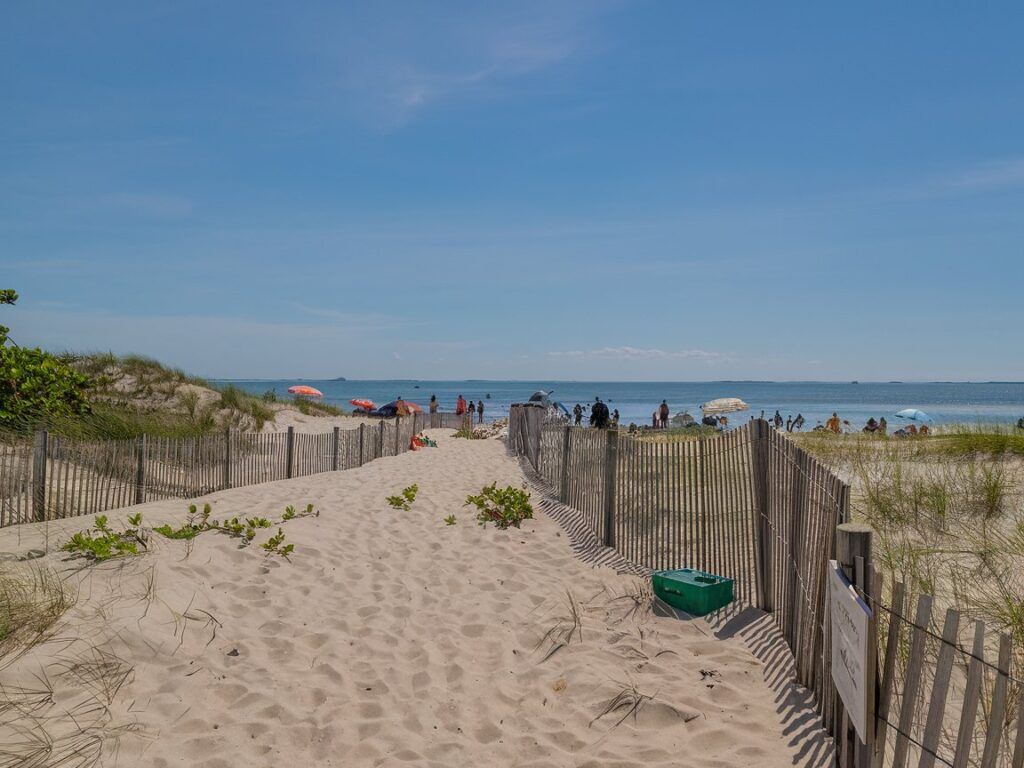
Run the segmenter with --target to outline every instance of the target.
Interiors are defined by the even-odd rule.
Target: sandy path
[[[643,582],[580,563],[557,523],[543,515],[508,533],[477,526],[462,500],[486,483],[522,484],[522,474],[498,441],[466,441],[442,436],[439,447],[378,461],[360,469],[220,492],[210,497],[217,516],[256,515],[279,518],[284,505],[314,503],[321,516],[290,521],[283,528],[296,549],[289,563],[215,534],[201,535],[192,545],[159,540],[150,554],[88,569],[76,576],[81,595],[54,639],[4,670],[6,686],[46,669],[59,708],[88,710],[90,697],[108,702],[94,719],[108,765],[139,766],[668,766],[788,766],[805,762],[762,666],[739,637],[717,640],[707,622],[657,618],[633,602]],[[124,680],[117,691],[91,695],[68,670],[70,658],[95,658],[95,647]],[[411,511],[393,511],[383,498],[416,481],[420,495]],[[186,503],[175,501],[140,506],[148,522],[180,516]],[[626,707],[594,720],[623,691],[645,695],[634,718]],[[24,531],[0,531],[0,552],[39,543]],[[557,628],[568,644],[552,653],[551,628]],[[56,719],[47,727],[59,741],[69,733]],[[573,636],[569,594],[582,619]],[[459,524],[446,527],[442,518],[454,512]],[[56,554],[42,561],[68,568]],[[50,525],[51,543],[64,537]],[[61,523],[74,531],[82,520]]]

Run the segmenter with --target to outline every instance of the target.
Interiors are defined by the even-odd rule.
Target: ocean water
[[[536,390],[550,390],[552,399],[562,402],[571,410],[577,401],[587,409],[597,395],[619,410],[622,423],[650,423],[652,413],[664,398],[674,414],[684,410],[699,418],[699,404],[720,397],[739,397],[749,404],[751,410],[732,415],[732,423],[741,423],[752,415],[772,416],[777,408],[784,418],[802,413],[807,422],[805,430],[827,419],[833,411],[859,429],[869,417],[885,416],[890,423],[898,423],[894,412],[909,407],[921,409],[931,416],[936,424],[967,423],[1013,423],[1024,415],[1024,382],[954,383],[945,382],[915,383],[755,382],[747,381],[691,382],[609,382],[360,380],[339,381],[305,380],[231,380],[233,384],[257,395],[272,389],[280,398],[287,398],[287,387],[301,382],[323,391],[325,402],[349,409],[350,398],[370,398],[380,405],[401,396],[426,408],[431,394],[438,396],[441,411],[453,411],[458,394],[475,401],[484,400],[486,420],[507,416],[509,404],[524,401]]]

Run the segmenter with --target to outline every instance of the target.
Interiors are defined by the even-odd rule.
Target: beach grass
[[[43,639],[57,620],[74,602],[73,596],[58,576],[50,569],[17,564],[0,566],[0,660],[22,648],[30,647]]]
[[[291,403],[304,415],[319,416],[340,416],[349,415],[349,412],[330,404],[301,397],[296,396]]]

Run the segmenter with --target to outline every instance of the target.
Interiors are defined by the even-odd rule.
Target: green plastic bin
[[[657,571],[652,574],[653,591],[659,598],[673,607],[695,616],[703,616],[730,604],[734,598],[733,589],[734,583],[732,579],[688,568],[665,571]]]

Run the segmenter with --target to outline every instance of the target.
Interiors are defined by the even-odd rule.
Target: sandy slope
[[[289,563],[212,533],[187,544],[160,540],[150,554],[68,575],[81,586],[79,601],[53,639],[3,670],[4,686],[14,689],[45,670],[56,703],[40,726],[63,747],[87,732],[104,748],[105,764],[129,766],[678,766],[787,766],[806,762],[792,731],[808,729],[809,718],[786,713],[765,681],[765,670],[740,638],[716,639],[709,624],[654,617],[629,595],[642,595],[642,581],[580,563],[558,524],[542,515],[517,531],[478,528],[462,501],[487,482],[522,483],[522,474],[498,441],[466,441],[442,436],[440,447],[378,461],[356,470],[221,492],[210,497],[218,514],[279,516],[285,505],[315,503],[320,517],[292,520],[283,529],[297,548]],[[383,498],[414,481],[421,488],[412,512],[394,511]],[[38,544],[41,531],[0,531],[0,552]],[[182,515],[183,501],[141,506],[147,521]],[[49,526],[51,544],[65,538],[59,527],[81,528],[82,520]],[[624,707],[599,718],[610,702],[625,691]],[[64,708],[77,712],[77,732],[59,714]],[[582,617],[579,630],[572,630],[570,599]],[[635,716],[629,714],[633,693],[645,695]],[[453,512],[459,524],[447,527],[441,519]],[[568,644],[556,650],[549,629]],[[100,683],[83,685],[83,668]],[[43,560],[66,569],[58,555]]]

